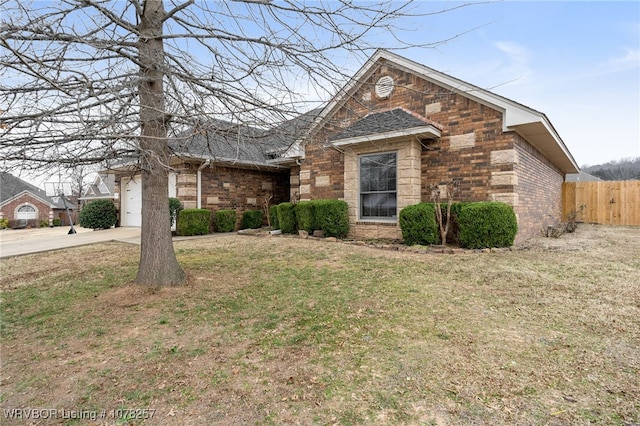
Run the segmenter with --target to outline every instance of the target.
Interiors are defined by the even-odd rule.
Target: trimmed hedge
[[[111,200],[95,200],[85,205],[80,212],[79,217],[79,223],[81,227],[92,229],[109,229],[117,223],[117,210],[114,204]]]
[[[260,210],[247,210],[243,213],[242,222],[242,229],[257,229],[262,227],[263,217],[263,212]]]
[[[319,228],[316,225],[315,205],[315,201],[300,201],[295,205],[294,210],[297,223],[297,228],[300,230],[304,230],[310,233]]]
[[[461,247],[473,249],[478,249],[496,247],[507,247],[512,246],[518,229],[516,217],[511,206],[500,202],[478,202],[476,203],[467,203],[460,208],[460,212],[457,219],[459,226],[459,238]]]
[[[347,236],[349,229],[348,204],[344,201],[340,200],[312,200],[316,226],[325,232],[325,236],[330,237],[343,238]]]
[[[53,218],[53,219],[52,223],[54,227],[57,227],[62,225],[62,221],[59,217],[57,218]]]
[[[236,211],[229,209],[227,210],[220,210],[216,211],[215,216],[215,228],[216,232],[230,232],[234,231],[236,224]]]
[[[292,234],[296,232],[296,218],[295,214],[294,205],[289,202],[285,202],[278,205],[277,212],[277,221],[279,225],[280,230],[284,233]]]
[[[204,235],[209,233],[209,225],[211,217],[211,211],[206,209],[182,209],[178,214],[177,230],[176,231],[177,235],[182,236]]]
[[[408,206],[402,209],[399,216],[399,222],[405,244],[410,245],[417,245],[415,244],[425,245],[436,244],[439,240],[439,233],[435,210],[435,205],[431,203],[419,203],[419,204]]]
[[[279,229],[278,214],[278,205],[274,205],[269,208],[270,222],[270,224],[273,229]]]

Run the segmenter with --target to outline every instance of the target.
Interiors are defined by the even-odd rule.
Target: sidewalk
[[[0,230],[0,259],[23,255],[63,249],[78,246],[113,241],[118,241],[135,244],[140,244],[140,228],[121,227],[98,231],[76,227],[77,234],[68,234],[69,227],[56,227],[54,228],[47,228],[24,230]]]

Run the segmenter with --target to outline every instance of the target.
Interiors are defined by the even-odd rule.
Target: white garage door
[[[133,178],[126,181],[123,179],[125,191],[122,201],[122,226],[140,227],[142,220],[141,216],[142,204],[142,191],[141,176],[138,175]],[[168,192],[170,197],[176,197],[177,189],[176,191],[177,175],[174,173],[169,173],[169,188]]]
[[[142,185],[140,176],[136,176],[125,183],[125,188],[123,200],[123,204],[121,212],[122,226],[140,227],[142,221],[141,217],[142,203],[141,191]]]

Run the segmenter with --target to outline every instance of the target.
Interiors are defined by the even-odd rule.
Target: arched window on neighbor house
[[[21,220],[28,220],[37,219],[37,211],[33,206],[29,205],[23,205],[17,210],[16,215],[16,219]]]

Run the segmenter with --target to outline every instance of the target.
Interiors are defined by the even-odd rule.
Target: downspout
[[[202,176],[202,170],[206,167],[210,165],[210,160],[207,160],[197,168],[197,208],[201,210],[202,202],[201,186]]]

